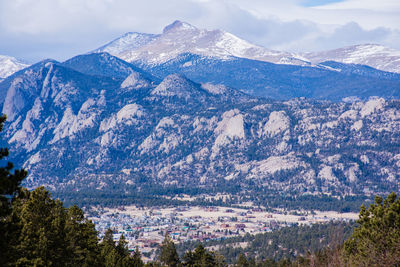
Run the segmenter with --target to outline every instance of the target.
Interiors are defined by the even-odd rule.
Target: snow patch
[[[0,55],[0,81],[5,78],[22,69],[27,67],[29,66],[25,64],[20,62],[16,59],[13,57],[6,56]]]

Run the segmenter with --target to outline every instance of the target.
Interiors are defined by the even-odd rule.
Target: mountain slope
[[[141,47],[153,41],[160,36],[156,34],[150,34],[131,32],[126,34],[114,40],[95,50],[91,53],[100,53],[104,52],[109,53],[113,55],[118,55]]]
[[[104,52],[76,56],[62,63],[63,66],[67,67],[88,75],[109,77],[119,79],[125,79],[131,74],[135,73],[144,79],[156,81],[158,79],[152,76],[148,73],[144,71],[136,66]]]
[[[28,67],[28,65],[23,63],[12,57],[0,55],[0,81],[5,78],[18,71],[24,68]]]
[[[9,77],[0,84],[5,96],[3,110],[9,117],[4,134],[15,158],[10,159],[30,170],[27,186],[45,185],[55,190],[84,190],[94,192],[137,192],[145,183],[154,187],[178,187],[187,189],[206,188],[219,191],[230,190],[266,190],[271,194],[283,194],[295,195],[327,193],[340,196],[351,194],[362,195],[374,192],[386,192],[397,187],[400,170],[400,101],[374,98],[364,102],[343,103],[298,99],[285,102],[254,98],[224,86],[194,83],[181,75],[172,74],[164,78],[162,82],[144,82],[135,71],[124,80],[105,76],[114,74],[111,70],[95,76],[82,73],[53,61],[45,61],[30,67]],[[119,62],[106,66],[120,70]],[[88,60],[88,65],[94,63],[90,57],[81,57]]]
[[[292,53],[272,50],[252,44],[230,33],[219,30],[209,30],[199,29],[187,23],[179,21],[176,21],[165,27],[161,34],[128,33],[121,37],[93,51],[96,52],[107,52],[129,62],[139,62],[143,64],[152,65],[162,64],[177,57],[182,54],[189,53],[201,56],[212,57],[222,60],[226,60],[233,57],[242,58],[279,64],[285,64],[307,66],[313,65],[315,66],[322,62],[329,61],[334,61],[342,63],[351,64],[366,65],[382,71],[400,73],[400,51],[380,45],[370,44],[364,44],[345,47],[327,51],[302,53]]]
[[[285,64],[308,65],[309,63],[291,53],[269,50],[260,46],[254,45],[231,34],[220,30],[214,30],[210,31],[197,28],[187,23],[179,21],[176,21],[165,27],[162,34],[158,35],[151,35],[146,42],[141,42],[143,36],[142,34],[125,37],[124,36],[119,39],[122,44],[120,45],[113,42],[94,51],[106,51],[126,61],[130,62],[139,61],[146,64],[160,64],[172,59],[182,53],[191,53],[199,55],[215,57],[221,59],[227,59],[231,57],[240,57],[276,63]]]
[[[277,64],[240,58],[232,58],[228,60],[221,60],[217,58],[204,57],[191,54],[183,54],[169,61],[156,66],[150,65],[140,65],[145,69],[157,76],[163,77],[172,73],[180,73],[197,82],[204,83],[208,82],[218,84],[222,84],[242,90],[253,95],[278,99],[289,99],[295,97],[305,97],[319,99],[325,99],[337,101],[347,97],[355,97],[366,99],[371,96],[378,96],[388,98],[400,98],[400,74],[389,73],[376,70],[372,68],[360,65],[352,65],[329,62],[322,63],[317,67],[306,67],[293,65]]]
[[[315,64],[326,61],[335,61],[345,63],[367,65],[379,70],[390,72],[400,73],[400,51],[386,47],[381,45],[371,44],[364,44],[358,45],[350,46],[333,50],[318,52],[304,53],[303,56],[308,59]]]
[[[294,54],[270,50],[247,42],[229,33],[219,30],[207,30],[199,29],[185,22],[176,21],[165,27],[162,34],[149,36],[137,34],[121,37],[118,42],[113,43],[110,47],[114,55],[144,69],[161,79],[171,74],[181,73],[198,83],[208,83],[221,84],[241,90],[249,94],[276,99],[289,99],[295,97],[304,97],[337,101],[346,98],[353,98],[367,99],[372,96],[383,97],[389,99],[400,97],[400,74],[395,73],[400,64],[400,53],[378,45],[362,45],[318,53],[307,53],[299,56]],[[100,50],[107,50],[107,45]]]

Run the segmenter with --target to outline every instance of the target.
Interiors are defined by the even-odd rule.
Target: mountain
[[[309,100],[300,98],[287,101],[269,100],[250,96],[223,85],[204,84],[193,82],[181,74],[168,74],[161,82],[151,80],[151,75],[142,70],[129,69],[130,65],[103,53],[82,56],[62,63],[49,60],[34,65],[9,77],[0,84],[0,94],[4,100],[2,110],[9,118],[3,134],[11,150],[12,161],[27,168],[30,173],[26,182],[28,186],[46,185],[54,191],[67,192],[78,191],[102,195],[105,191],[120,194],[138,192],[147,186],[154,188],[182,188],[186,190],[210,190],[216,192],[247,192],[254,197],[262,195],[281,196],[317,195],[324,193],[336,196],[359,195],[391,191],[398,187],[400,168],[400,101],[377,98],[349,103]],[[98,62],[106,65],[104,73],[95,68]]]
[[[220,84],[239,89],[249,94],[276,99],[289,99],[295,97],[303,97],[336,101],[349,97],[357,97],[363,99],[367,99],[372,96],[377,96],[387,98],[400,98],[400,74],[386,72],[377,70],[367,66],[352,64],[345,64],[334,62],[324,62],[315,67],[282,64],[278,64],[241,58],[232,58],[225,60],[191,54],[182,54],[169,61],[155,66],[142,64],[141,67],[156,76],[162,77],[174,73],[181,73],[196,82]]]
[[[136,34],[127,34],[100,48],[94,51],[105,51],[126,61],[131,62],[139,62],[152,65],[164,63],[174,58],[183,53],[190,53],[203,56],[214,57],[223,60],[233,57],[245,58],[283,64],[308,65],[309,63],[302,58],[290,53],[270,50],[250,43],[222,30],[210,30],[199,29],[187,23],[179,21],[176,21],[165,27],[162,33],[158,35]]]
[[[234,58],[242,58],[279,64],[284,64],[306,66],[317,66],[321,63],[327,61],[335,61],[341,63],[362,65],[366,65],[382,71],[400,73],[400,51],[380,45],[372,44],[364,44],[345,47],[327,51],[302,53],[293,53],[271,50],[248,42],[230,33],[220,30],[211,30],[199,29],[185,22],[176,21],[165,27],[161,34],[128,33],[117,39],[93,51],[94,52],[107,52],[124,60],[152,66],[166,63],[182,54],[191,54],[223,60]]]
[[[385,71],[390,72],[400,73],[400,51],[380,45],[374,44],[364,44],[360,45],[356,45],[327,51],[305,53],[302,55],[314,64],[317,64],[326,61],[334,61],[344,63],[356,64],[365,65],[372,67],[376,69]]]
[[[27,67],[28,65],[21,62],[16,59],[17,58],[1,55],[0,56],[0,81],[5,78],[18,71],[22,69]]]
[[[88,75],[110,77],[120,79],[124,79],[133,73],[137,73],[139,75],[144,79],[153,80],[157,80],[157,78],[152,76],[148,73],[144,71],[136,66],[111,55],[105,52],[101,52],[89,54],[76,56],[62,63],[63,66],[67,67]]]
[[[365,100],[373,96],[382,97],[388,99],[400,97],[400,73],[395,73],[400,61],[400,54],[393,50],[375,45],[356,46],[320,53],[308,53],[300,55],[270,50],[250,43],[224,31],[199,29],[185,22],[176,21],[170,25],[166,26],[161,34],[156,35],[140,34],[136,33],[128,34],[94,51],[108,51],[115,56],[143,69],[161,79],[175,73],[180,73],[197,83],[223,84],[228,87],[235,88],[252,95],[276,99],[285,100],[295,97],[303,97],[336,101],[346,98],[359,98]]]
[[[118,38],[91,52],[94,53],[98,53],[105,52],[109,53],[113,55],[117,55],[125,53],[134,50],[143,46],[151,42],[160,36],[156,34],[149,34],[133,32],[129,32]]]

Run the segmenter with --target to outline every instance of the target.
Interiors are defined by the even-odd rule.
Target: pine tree
[[[141,258],[141,254],[138,247],[136,247],[136,249],[132,258],[131,262],[131,266],[134,267],[143,267],[144,265],[144,264]]]
[[[66,242],[68,254],[68,265],[75,266],[99,266],[100,264],[98,255],[100,254],[100,251],[98,243],[97,233],[95,229],[95,225],[90,221],[85,218],[83,211],[79,208],[73,204],[67,211],[67,219],[65,227],[66,235]]]
[[[128,244],[123,234],[120,237],[120,238],[116,247],[116,249],[120,257],[123,258],[130,255],[129,254]]]
[[[16,170],[12,174],[13,166],[9,161],[5,167],[0,167],[0,266],[104,266],[104,259],[101,254],[96,231],[93,223],[85,219],[83,212],[76,206],[66,209],[61,201],[52,199],[51,194],[42,186],[30,192],[19,185],[28,173],[24,170]],[[126,244],[122,239],[118,248],[121,254],[129,258]],[[0,148],[0,160],[7,156],[9,151],[5,148]],[[117,247],[112,242],[112,252],[110,258],[115,254],[118,259]],[[0,132],[6,118],[3,114],[0,118]]]
[[[358,225],[355,229],[352,236],[345,243],[345,254],[349,264],[356,266],[400,266],[400,200],[395,193],[391,193],[386,199],[379,197],[375,197],[375,203],[370,205],[368,209],[363,205],[359,215]]]
[[[213,267],[217,266],[219,267],[226,266],[226,264],[222,255],[217,255],[213,252],[211,252],[207,250],[202,246],[204,245],[199,244],[193,252],[191,251],[186,252],[183,259],[184,261],[183,265],[185,266],[196,267]]]
[[[239,267],[250,267],[249,263],[245,256],[242,254],[240,254],[237,261],[236,266]]]
[[[190,266],[194,266],[196,264],[196,260],[195,256],[193,252],[189,250],[188,253],[187,251],[183,257],[184,265],[185,266],[189,267]]]
[[[18,229],[16,225],[15,218],[11,218],[10,216],[12,212],[11,206],[15,199],[21,192],[21,187],[20,185],[23,179],[27,176],[27,172],[24,169],[16,170],[12,174],[13,166],[12,162],[7,162],[6,166],[0,168],[0,231],[1,235],[0,242],[0,266],[5,266],[7,262],[11,261],[14,253],[12,245],[15,241],[15,236]],[[0,160],[2,160],[10,154],[7,148],[0,148]],[[0,133],[2,130],[7,117],[3,114],[0,118]]]
[[[161,262],[169,267],[175,267],[180,265],[180,262],[179,257],[177,253],[175,245],[167,232],[162,243],[161,248],[160,260]]]
[[[100,244],[101,248],[101,259],[102,257],[104,263],[106,267],[111,266],[109,267],[117,266],[117,261],[118,263],[119,256],[116,249],[116,245],[113,239],[113,231],[109,228],[105,233],[103,240]]]
[[[49,192],[41,186],[28,194],[28,198],[23,203],[20,216],[22,227],[20,235],[20,242],[17,249],[24,258],[19,259],[16,263],[32,265],[37,264],[52,265],[65,263],[63,257],[67,252],[63,241],[65,238],[64,225],[65,227],[65,212],[61,202],[57,202],[51,199]]]
[[[118,257],[117,266],[125,267],[126,266],[132,266],[132,258],[130,257],[130,253],[128,247],[128,243],[125,238],[124,235],[121,235],[117,246],[116,245],[116,250],[118,254]]]

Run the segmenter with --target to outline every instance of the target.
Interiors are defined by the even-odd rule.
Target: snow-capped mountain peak
[[[271,50],[261,46],[254,44],[223,30],[210,30],[198,28],[186,22],[177,20],[164,28],[161,34],[128,33],[94,51],[95,52],[107,52],[113,55],[131,63],[136,62],[150,67],[163,64],[183,54],[193,54],[199,56],[221,60],[227,60],[235,58],[242,58],[278,64],[284,64],[306,66],[321,66],[318,64],[327,61],[335,61],[341,63],[366,65],[384,71],[400,73],[400,51],[376,44],[367,44],[355,45],[327,51],[303,53],[294,53]]]
[[[137,36],[127,34],[96,50],[94,52],[105,51],[126,61],[131,62],[140,62],[144,64],[156,65],[164,63],[176,57],[181,54],[188,53],[225,60],[234,57],[245,58],[281,64],[309,65],[309,63],[291,53],[275,51],[253,44],[238,37],[230,33],[220,30],[213,30],[199,29],[188,23],[177,20],[164,28],[163,33],[159,35],[149,35],[141,34]],[[138,42],[144,38],[145,42]]]
[[[400,51],[382,45],[376,44],[360,44],[327,51],[306,53],[303,55],[307,58],[312,62],[316,64],[326,61],[335,61],[348,64],[356,64],[367,65],[380,70],[400,73]]]
[[[27,67],[28,65],[21,62],[16,59],[16,58],[8,56],[0,55],[0,81],[5,78],[18,71],[22,69]]]
[[[175,31],[192,30],[198,30],[197,28],[192,25],[188,23],[177,20],[171,24],[166,26],[163,30],[163,34],[167,33],[168,32]]]
[[[134,32],[128,32],[122,36],[93,51],[91,52],[93,53],[106,52],[115,55],[129,51],[134,50],[151,42],[156,39],[160,35],[154,34],[150,34]]]

